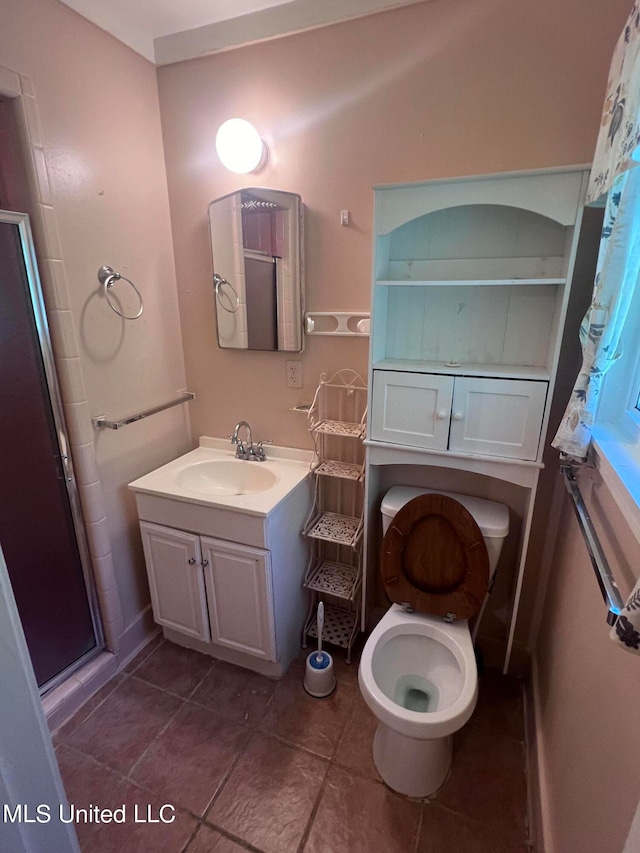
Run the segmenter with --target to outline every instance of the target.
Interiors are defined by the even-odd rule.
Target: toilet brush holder
[[[313,651],[307,657],[303,687],[308,694],[315,698],[323,698],[332,694],[336,686],[336,681],[332,656],[324,651]]]
[[[307,693],[315,698],[323,698],[331,694],[337,685],[333,665],[333,660],[330,654],[322,650],[322,637],[324,622],[324,603],[320,600],[317,610],[317,627],[318,647],[316,651],[310,653],[307,658],[303,686]]]

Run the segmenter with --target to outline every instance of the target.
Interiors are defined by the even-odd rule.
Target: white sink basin
[[[272,471],[262,467],[264,463],[238,460],[216,460],[197,462],[177,472],[175,479],[178,486],[204,495],[248,495],[265,491],[275,485],[277,477]]]
[[[310,451],[269,445],[267,461],[262,462],[237,460],[228,440],[205,437],[201,437],[199,447],[130,483],[129,488],[136,493],[137,500],[143,502],[143,495],[174,499],[183,502],[238,511],[249,515],[268,516],[309,474],[309,466],[312,456]]]

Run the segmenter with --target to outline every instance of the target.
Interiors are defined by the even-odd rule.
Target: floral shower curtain
[[[592,301],[581,325],[579,334],[583,352],[583,363],[561,423],[552,444],[566,457],[578,460],[586,459],[598,405],[602,381],[606,372],[621,355],[619,341],[640,270],[640,170],[635,169],[618,175],[608,194],[597,266]]]
[[[629,18],[615,49],[610,72],[600,131],[586,202],[595,202],[606,194],[606,207],[592,301],[579,330],[583,353],[583,363],[560,426],[552,443],[566,457],[581,461],[586,458],[604,374],[621,354],[619,347],[620,337],[640,271],[640,169],[635,168],[640,162],[640,2],[634,2]],[[624,649],[640,654],[640,578],[611,631],[611,639]]]
[[[586,202],[591,204],[606,195],[606,208],[592,301],[580,328],[580,338],[583,349],[583,364],[562,421],[552,444],[565,456],[578,460],[586,458],[604,374],[621,354],[618,348],[620,337],[640,269],[640,191],[640,171],[634,167],[640,164],[640,2],[634,2],[630,16],[617,44],[612,61],[600,129]]]

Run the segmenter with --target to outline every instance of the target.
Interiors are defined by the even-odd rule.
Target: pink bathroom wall
[[[257,436],[296,446],[310,446],[304,418],[288,409],[311,397],[321,372],[348,366],[366,372],[367,340],[307,337],[303,359],[303,390],[286,388],[284,361],[292,356],[221,350],[217,347],[206,212],[210,200],[245,186],[264,186],[300,193],[305,205],[307,310],[366,311],[370,306],[372,187],[377,184],[589,162],[594,149],[611,52],[628,11],[628,1],[529,0],[513,3],[506,0],[433,0],[389,12],[161,68],[158,74],[180,304],[188,379],[198,397],[193,409],[193,434],[226,435],[240,417],[249,420]],[[218,163],[213,143],[220,123],[237,115],[253,122],[270,147],[269,163],[259,175],[234,176]],[[340,210],[350,210],[351,225],[340,227]]]
[[[11,127],[7,127],[9,120],[8,111],[4,102],[0,102],[0,209],[7,209],[8,205],[8,199],[10,195],[10,181],[14,170],[13,163],[13,157],[11,133]]]
[[[94,558],[99,560],[111,550],[117,583],[108,594],[121,602],[124,632],[131,627],[134,637],[150,600],[134,504],[125,484],[192,446],[184,409],[173,410],[117,431],[94,432],[90,417],[103,413],[115,419],[171,399],[186,384],[178,312],[172,244],[155,69],[152,64],[56,0],[3,0],[0,31],[0,65],[22,76],[35,97],[40,122],[32,121],[44,146],[47,171],[40,186],[49,190],[42,202],[51,207],[56,218],[50,234],[52,257],[64,260],[64,267],[54,264],[62,291],[68,288],[72,311],[66,311],[77,343],[77,356],[68,359],[77,381],[66,387],[67,396],[77,401],[78,423],[87,448],[95,438],[97,469],[91,461],[95,479],[100,479],[107,516],[91,520],[98,533]],[[135,281],[144,296],[145,310],[141,319],[127,324],[110,310],[99,293],[97,270],[107,263]],[[96,507],[89,487],[85,507],[91,517]],[[76,396],[82,385],[88,402]],[[65,344],[70,348],[71,335],[65,334]]]

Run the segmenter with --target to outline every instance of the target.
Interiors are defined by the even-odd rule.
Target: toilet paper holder
[[[305,331],[306,335],[343,336],[352,336],[367,337],[370,333],[370,313],[366,312],[307,312],[305,316]]]

